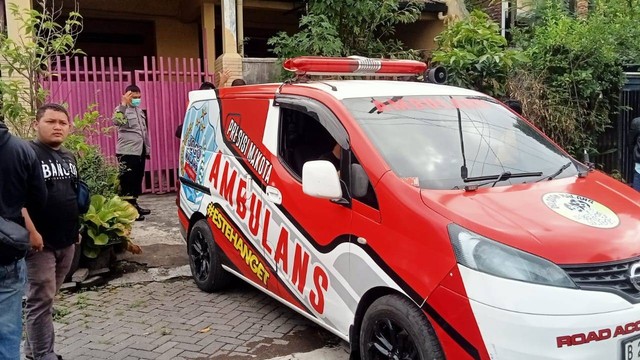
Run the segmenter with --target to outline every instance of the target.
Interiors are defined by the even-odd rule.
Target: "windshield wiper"
[[[536,181],[537,182],[543,181],[546,180],[551,180],[558,176],[559,175],[565,170],[570,167],[573,163],[574,162],[568,162],[555,172],[552,174],[544,177]]]
[[[533,177],[541,176],[544,173],[540,172],[526,172],[512,173],[507,171],[497,175],[493,175],[473,177],[465,178],[463,182],[483,181],[488,180],[485,182],[480,184],[468,185],[465,186],[465,191],[474,191],[481,187],[485,185],[492,184],[492,188],[499,182],[508,180],[512,178]]]

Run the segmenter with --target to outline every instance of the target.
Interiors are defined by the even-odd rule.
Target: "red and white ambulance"
[[[492,98],[477,92],[443,85],[404,81],[365,80],[313,81],[303,76],[283,84],[256,85],[190,92],[180,148],[179,220],[186,240],[194,281],[204,291],[216,291],[238,276],[350,343],[354,359],[487,359],[512,360],[547,359],[640,360],[640,194],[623,184],[576,161],[528,122]],[[284,66],[300,74],[341,74],[414,75],[425,71],[425,65],[417,62],[350,58],[302,58],[289,60]]]

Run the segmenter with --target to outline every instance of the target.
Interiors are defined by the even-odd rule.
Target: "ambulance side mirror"
[[[303,192],[308,195],[313,197],[325,199],[338,200],[342,198],[342,191],[338,174],[333,164],[326,160],[315,160],[304,163],[302,171],[302,178]]]
[[[366,173],[363,168],[360,164],[351,164],[351,172],[350,190],[353,197],[358,198],[366,196],[368,190],[369,180]]]

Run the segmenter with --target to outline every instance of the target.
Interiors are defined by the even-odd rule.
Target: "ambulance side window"
[[[313,117],[302,111],[283,107],[281,109],[279,141],[279,157],[281,161],[299,181],[301,178],[302,172],[302,168],[305,162],[319,159],[321,155],[331,151],[336,142],[325,128]]]
[[[368,187],[367,192],[364,196],[360,197],[355,197],[353,198],[375,209],[379,209],[379,207],[376,195],[370,180],[368,182]],[[352,153],[351,158],[351,164],[360,164],[356,157]]]

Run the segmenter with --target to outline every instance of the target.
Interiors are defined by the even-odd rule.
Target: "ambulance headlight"
[[[448,228],[451,241],[458,263],[469,268],[495,276],[537,284],[571,288],[578,288],[570,277],[559,267],[550,261],[494,241],[465,229],[455,224],[450,224]]]

